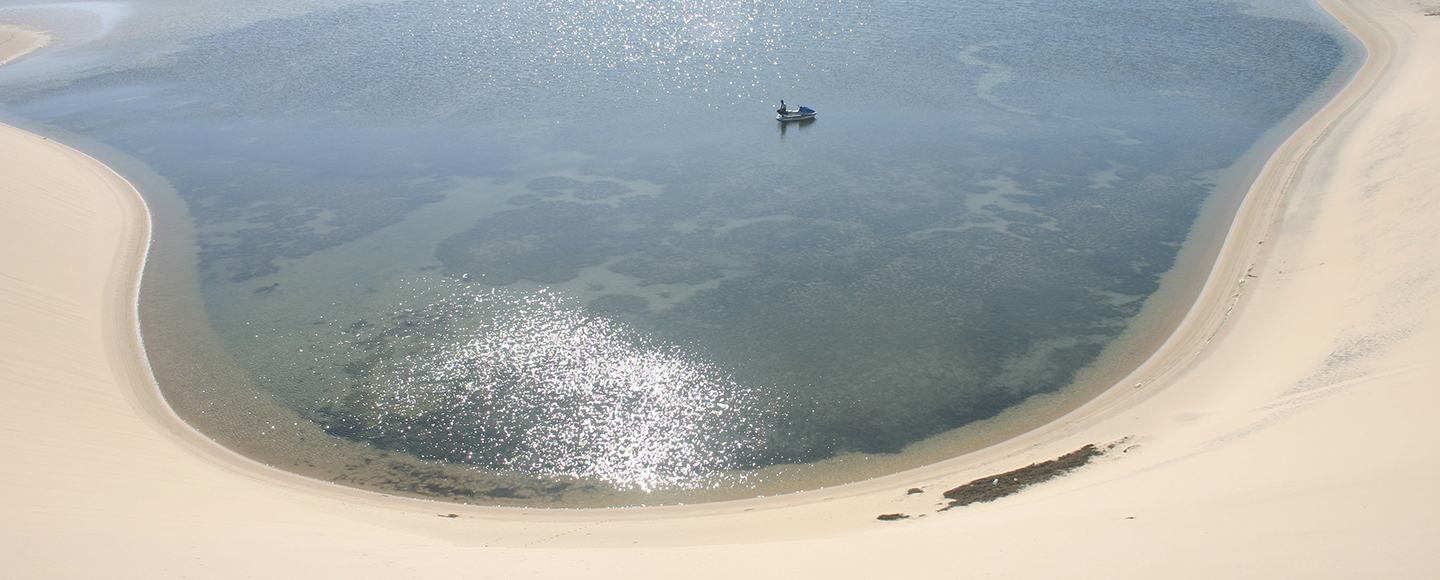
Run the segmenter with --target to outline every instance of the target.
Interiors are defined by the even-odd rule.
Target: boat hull
[[[782,108],[777,111],[777,121],[783,122],[802,121],[812,119],[816,116],[816,110],[803,106],[796,109],[792,109]]]

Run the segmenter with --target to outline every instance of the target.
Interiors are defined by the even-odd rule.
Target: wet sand
[[[867,482],[784,496],[698,506],[581,511],[480,508],[381,496],[309,480],[257,464],[219,447],[182,423],[158,395],[136,331],[136,292],[149,236],[147,209],[133,187],[95,160],[42,137],[0,126],[0,446],[0,576],[11,577],[504,577],[845,577],[967,575],[986,577],[1433,577],[1440,573],[1440,500],[1432,490],[1440,465],[1440,356],[1440,151],[1440,18],[1399,0],[1324,0],[1323,4],[1364,42],[1371,55],[1353,83],[1275,153],[1245,200],[1204,290],[1187,317],[1154,356],[1097,399],[1041,429],[959,458]],[[945,510],[944,491],[1073,452],[1093,443],[1107,452],[1064,474],[998,499]],[[882,513],[910,516],[883,522]]]

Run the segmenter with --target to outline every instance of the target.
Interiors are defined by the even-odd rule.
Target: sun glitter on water
[[[762,390],[741,385],[721,369],[679,346],[662,344],[619,323],[568,305],[564,296],[548,291],[525,293],[497,289],[476,293],[442,282],[426,295],[416,297],[424,305],[397,309],[385,323],[358,322],[350,327],[338,364],[352,379],[347,391],[320,409],[328,431],[419,456],[550,478],[571,477],[605,481],[621,489],[697,488],[713,484],[723,471],[748,467],[764,452],[768,426],[775,424],[774,397]]]

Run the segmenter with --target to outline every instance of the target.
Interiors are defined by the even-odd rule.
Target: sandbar
[[[49,36],[43,33],[12,26],[0,25],[0,67],[25,55],[48,45],[50,40]]]

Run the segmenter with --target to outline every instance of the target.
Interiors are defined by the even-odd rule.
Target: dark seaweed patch
[[[221,186],[185,192],[191,213],[199,223],[200,259],[202,268],[224,272],[229,280],[237,282],[278,272],[276,259],[295,259],[358,239],[399,221],[419,207],[442,199],[434,185],[400,185],[365,181],[315,183],[302,180],[283,184],[253,178],[248,182],[230,182]]]
[[[943,496],[951,501],[945,509],[992,501],[1018,493],[1025,488],[1062,476],[1088,463],[1090,459],[1101,455],[1106,452],[1092,443],[1055,459],[1033,464],[1019,469],[991,476],[983,477],[945,492]]]
[[[634,190],[630,188],[615,182],[606,180],[600,180],[584,184],[579,187],[575,194],[576,199],[589,200],[599,200],[626,194]]]

